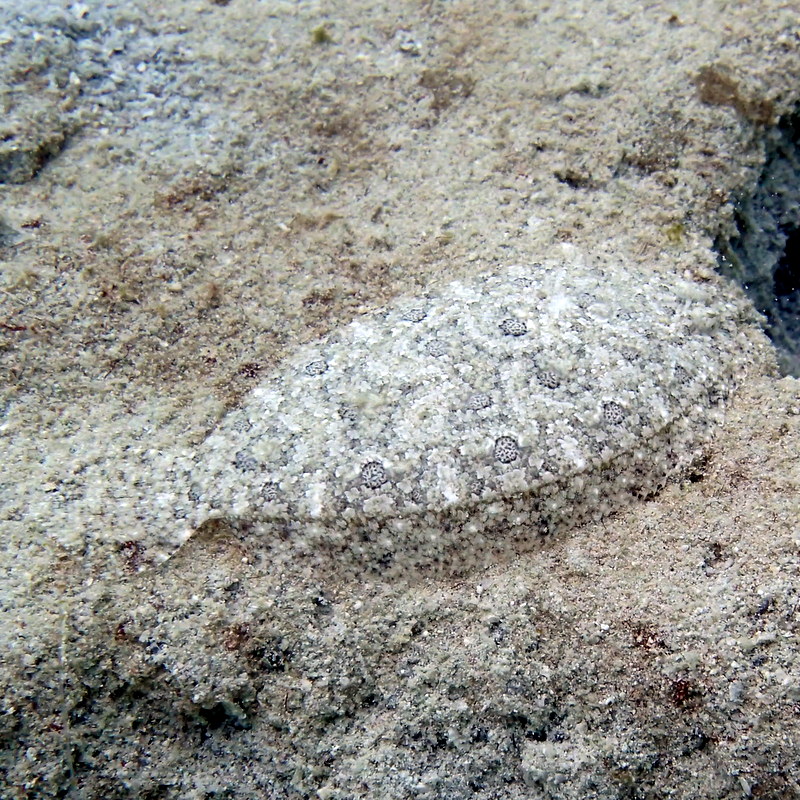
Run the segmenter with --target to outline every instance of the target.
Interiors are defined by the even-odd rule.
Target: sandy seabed
[[[212,521],[163,564],[149,567],[145,554],[162,499],[135,467],[140,453],[191,450],[296,348],[402,296],[503,265],[580,253],[590,262],[618,262],[719,287],[712,241],[732,229],[734,201],[754,182],[763,160],[762,133],[798,104],[800,28],[791,4],[378,2],[318,3],[192,2],[55,5],[35,1],[0,11],[0,176],[2,187],[0,327],[2,456],[0,478],[2,704],[0,762],[4,798],[48,798],[785,798],[800,796],[798,630],[800,541],[798,380],[777,377],[769,344],[753,323],[737,322],[753,346],[715,440],[662,492],[500,564],[458,576],[344,575],[274,562],[250,532]]]

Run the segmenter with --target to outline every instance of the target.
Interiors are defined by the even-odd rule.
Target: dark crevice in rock
[[[766,130],[764,136],[764,163],[758,179],[752,191],[738,198],[735,205],[734,230],[721,232],[715,243],[720,271],[741,285],[765,319],[764,328],[776,347],[780,367],[783,374],[800,376],[800,108],[795,113],[783,118],[778,125]]]

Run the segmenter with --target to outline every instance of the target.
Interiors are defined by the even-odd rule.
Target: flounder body
[[[212,432],[194,455],[185,477],[190,506],[187,518],[193,528],[220,517],[294,557],[329,558],[361,568],[381,571],[433,567],[457,571],[524,548],[545,534],[611,513],[632,498],[650,495],[695,456],[745,360],[750,343],[732,301],[715,285],[625,268],[539,262],[484,273],[354,320],[319,342],[301,347]]]

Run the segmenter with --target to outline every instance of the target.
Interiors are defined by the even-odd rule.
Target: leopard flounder
[[[292,559],[307,558],[381,572],[431,568],[459,571],[529,547],[546,534],[605,516],[632,499],[649,495],[696,456],[756,345],[745,305],[717,282],[700,283],[670,274],[611,264],[593,266],[577,261],[524,264],[483,272],[359,318],[317,342],[301,347],[224,419],[191,456],[172,463],[170,480],[180,493],[186,534],[217,518]]]

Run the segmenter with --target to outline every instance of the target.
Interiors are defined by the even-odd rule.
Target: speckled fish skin
[[[415,566],[482,563],[551,531],[612,513],[632,498],[648,495],[696,454],[745,360],[749,341],[736,317],[735,304],[714,285],[620,267],[547,262],[496,269],[360,318],[320,341],[300,348],[212,432],[195,455],[190,488],[192,526],[222,516],[270,539],[278,529],[289,550],[309,554],[332,553],[381,570]]]

